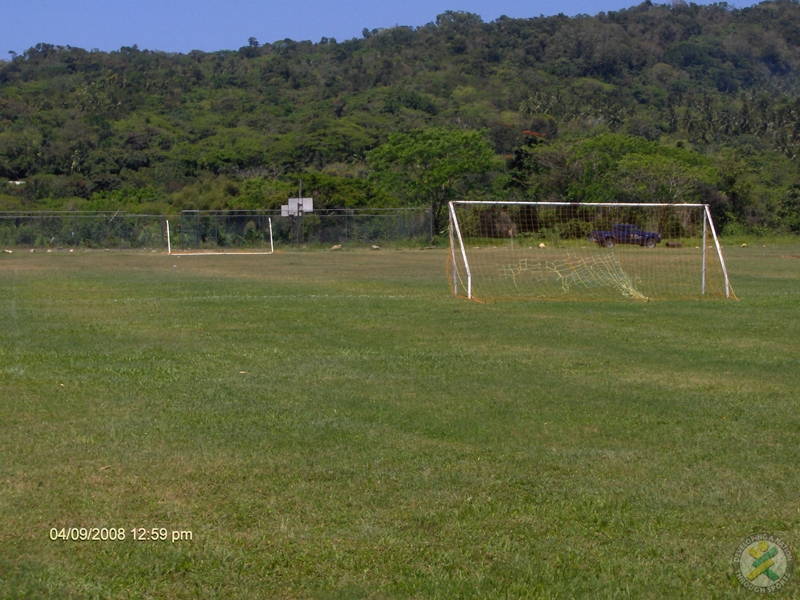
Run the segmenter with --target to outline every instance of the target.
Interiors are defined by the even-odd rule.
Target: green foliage
[[[659,198],[700,199],[715,205],[718,216],[751,227],[784,228],[785,217],[777,215],[785,192],[800,175],[796,158],[800,153],[800,42],[795,25],[800,19],[800,3],[775,1],[740,10],[723,5],[660,5],[647,2],[626,10],[572,18],[499,19],[486,24],[475,14],[449,11],[425,26],[366,31],[362,39],[263,43],[252,40],[236,51],[169,54],[128,47],[109,53],[40,44],[0,65],[0,177],[37,183],[9,194],[25,207],[40,208],[94,201],[126,203],[133,190],[148,188],[158,192],[155,202],[166,210],[182,205],[274,205],[273,194],[240,195],[197,190],[217,178],[243,183],[264,177],[288,184],[307,172],[366,179],[365,156],[392,136],[427,128],[483,131],[496,153],[509,156],[508,169],[489,182],[494,196],[545,199]],[[343,198],[330,191],[331,203],[345,205],[387,201],[387,196],[350,189]],[[416,201],[402,191],[383,189],[406,202]],[[544,136],[534,143],[527,130]]]
[[[615,135],[603,135],[583,142],[574,154],[574,163],[582,172],[580,178],[570,185],[568,197],[581,201],[682,202],[698,201],[702,185],[713,186],[716,182],[716,172],[710,160],[698,154],[681,149],[671,148],[638,138]]]
[[[224,177],[207,177],[197,183],[189,185],[172,195],[172,203],[177,207],[184,210],[222,210],[240,207],[237,200],[241,193],[241,189],[237,182],[223,176]]]
[[[491,148],[481,132],[455,129],[430,128],[418,130],[405,134],[391,134],[387,142],[368,154],[368,159],[375,171],[375,178],[384,189],[390,190],[399,196],[406,205],[430,205],[434,216],[434,231],[439,232],[443,221],[446,202],[464,196],[486,187],[487,183],[483,176],[498,165]]]
[[[92,210],[103,211],[116,210],[124,206],[126,212],[135,213],[142,213],[159,214],[163,212],[172,212],[162,210],[163,204],[167,202],[167,196],[163,192],[150,187],[142,188],[128,188],[117,190],[94,193],[89,200],[82,205],[82,210]]]
[[[438,114],[438,110],[434,102],[428,98],[416,92],[400,90],[387,98],[384,107],[384,111],[394,114],[398,113],[402,107],[414,110],[419,110],[434,116]]]
[[[548,142],[540,135],[532,133],[507,161],[513,178],[513,184],[535,199],[560,198],[578,202],[599,202],[620,201],[643,202],[686,202],[699,201],[704,189],[717,185],[718,174],[711,160],[697,153],[678,148],[672,148],[640,138],[613,134],[603,134],[583,140]]]
[[[302,182],[304,194],[308,193],[313,196],[320,206],[328,208],[362,208],[372,206],[383,206],[388,207],[397,205],[395,198],[369,181],[364,179],[317,172],[310,172],[304,174],[299,178]]]
[[[796,233],[800,233],[800,184],[794,184],[787,192],[780,205],[778,216],[782,219],[783,223],[788,230]]]

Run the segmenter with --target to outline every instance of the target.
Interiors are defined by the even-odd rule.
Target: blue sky
[[[403,25],[419,26],[435,20],[437,14],[450,10],[462,10],[480,15],[484,21],[491,21],[502,15],[524,18],[561,13],[569,15],[590,14],[633,6],[639,2],[620,0],[565,0],[561,2],[506,0],[410,0],[403,2],[384,2],[373,0],[282,0],[68,0],[0,0],[0,59],[7,58],[9,50],[19,53],[40,42],[108,51],[137,44],[139,48],[184,53],[194,49],[209,51],[240,48],[252,36],[262,43],[285,39],[319,41],[322,36],[342,40],[360,36],[362,30]]]

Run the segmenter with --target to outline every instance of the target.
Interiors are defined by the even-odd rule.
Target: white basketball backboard
[[[302,213],[306,213],[313,212],[313,198],[288,198],[288,205],[281,205],[281,216],[297,216]]]

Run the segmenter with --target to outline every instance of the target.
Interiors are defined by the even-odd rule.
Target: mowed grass
[[[183,257],[109,252],[0,255],[0,597],[45,598],[750,598],[734,577],[731,559],[739,542],[753,532],[773,533],[800,549],[800,246],[725,248],[737,301],[471,303],[448,295],[444,251],[301,252],[264,256]],[[124,527],[125,541],[50,541],[52,527]],[[134,526],[192,532],[192,541],[132,541]],[[780,596],[800,598],[798,574]]]

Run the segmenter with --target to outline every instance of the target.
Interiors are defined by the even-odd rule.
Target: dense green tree
[[[785,227],[789,230],[795,233],[800,233],[800,184],[795,183],[786,193],[780,205],[779,212],[779,216],[782,220]]]
[[[706,186],[717,185],[717,173],[712,165],[695,166],[675,156],[666,156],[662,153],[656,154],[631,154],[624,157],[619,161],[615,187],[621,198],[633,201],[661,203],[686,203],[699,200],[698,196]]]
[[[375,172],[374,176],[384,188],[399,196],[405,205],[429,205],[432,211],[434,232],[440,233],[445,217],[446,206],[449,201],[487,188],[486,174],[499,166],[491,147],[484,137],[482,132],[456,129],[430,128],[389,135],[388,141],[368,154],[368,159]]]

